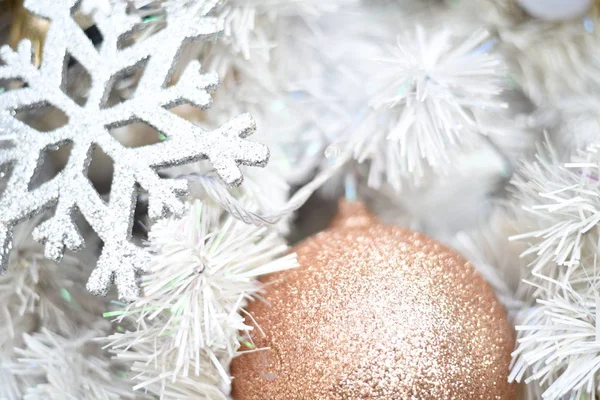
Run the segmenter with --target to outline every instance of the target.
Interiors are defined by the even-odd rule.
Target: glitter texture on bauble
[[[234,400],[283,399],[512,399],[516,398],[516,387],[506,382],[514,336],[503,308],[488,285],[465,259],[455,252],[423,235],[396,227],[382,225],[359,203],[342,203],[339,214],[328,229],[295,246],[301,268],[270,275],[264,280],[266,291],[263,299],[251,303],[248,310],[260,328],[253,331],[251,351],[236,358],[232,364]]]

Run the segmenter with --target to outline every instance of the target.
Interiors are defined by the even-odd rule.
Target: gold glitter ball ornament
[[[231,368],[233,378],[233,396],[234,400],[367,399],[486,399],[516,399],[516,386],[507,382],[514,335],[503,308],[488,285],[466,260],[450,249],[421,234],[381,224],[360,204],[343,203],[339,214],[329,229],[306,240],[295,247],[301,268],[266,276],[264,300],[253,301],[247,309],[261,329],[254,329],[252,339],[256,349],[234,359]]]

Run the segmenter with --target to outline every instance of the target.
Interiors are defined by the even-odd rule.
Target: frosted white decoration
[[[12,169],[5,191],[0,199],[0,244],[0,267],[5,268],[11,248],[11,238],[14,225],[55,205],[56,211],[52,218],[39,225],[33,233],[35,239],[45,243],[45,255],[59,261],[65,249],[78,250],[85,243],[73,221],[73,214],[79,210],[104,243],[103,251],[86,286],[93,294],[105,294],[114,281],[122,299],[133,299],[139,294],[135,276],[147,263],[147,252],[131,243],[130,238],[137,191],[140,187],[149,193],[149,216],[154,219],[170,213],[179,214],[185,209],[179,198],[187,189],[187,181],[178,179],[161,179],[154,169],[208,158],[223,181],[230,185],[237,185],[243,180],[238,165],[264,166],[270,154],[266,146],[243,140],[256,129],[253,119],[245,114],[235,118],[217,130],[205,131],[166,109],[185,102],[201,108],[209,108],[211,101],[210,92],[217,88],[218,79],[215,74],[201,74],[199,62],[192,61],[175,84],[168,86],[182,46],[185,42],[209,37],[223,29],[220,20],[206,15],[215,7],[215,1],[200,0],[183,7],[167,7],[166,28],[125,48],[122,40],[138,28],[142,21],[134,15],[127,14],[125,3],[117,3],[108,14],[97,12],[91,16],[104,39],[97,50],[70,15],[78,2],[74,0],[37,0],[24,2],[28,10],[51,21],[45,41],[42,64],[38,70],[32,63],[31,42],[21,41],[16,52],[5,46],[0,49],[0,57],[5,65],[0,67],[0,81],[23,81],[25,86],[0,94],[0,140],[10,144],[0,149],[0,164],[10,164]],[[95,147],[100,148],[114,160],[114,173],[109,202],[104,202],[85,175]],[[49,132],[40,132],[15,119],[15,110],[40,107],[49,104],[63,111],[70,121],[64,126]],[[140,121],[147,123],[167,138],[158,144],[136,148],[126,148],[110,135],[109,129]],[[92,81],[85,106],[78,105],[62,89],[68,56],[75,58],[90,74]],[[28,185],[41,165],[43,153],[68,143],[73,144],[67,166],[54,178],[31,191]],[[113,106],[107,106],[108,96],[115,81],[143,63],[146,67],[132,98]]]

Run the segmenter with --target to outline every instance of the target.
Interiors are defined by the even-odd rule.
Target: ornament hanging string
[[[283,217],[297,210],[308,200],[311,195],[330,179],[350,160],[351,156],[350,152],[346,152],[338,156],[333,165],[325,169],[314,177],[311,181],[306,184],[291,197],[285,205],[278,210],[265,215],[261,215],[248,209],[225,188],[217,177],[210,175],[195,173],[181,175],[177,178],[184,178],[201,184],[209,196],[226,210],[234,217],[241,220],[246,223],[259,226],[278,223]]]

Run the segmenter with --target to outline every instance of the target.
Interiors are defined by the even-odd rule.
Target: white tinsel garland
[[[600,367],[600,349],[598,345],[598,301],[600,297],[596,288],[598,279],[597,258],[600,236],[598,226],[600,220],[598,186],[598,170],[600,166],[596,145],[591,145],[568,163],[561,162],[557,153],[549,145],[540,149],[535,162],[525,164],[515,181],[517,203],[521,208],[515,219],[521,233],[511,237],[525,242],[530,247],[521,255],[530,261],[531,275],[524,279],[524,292],[528,299],[536,299],[536,305],[523,309],[516,318],[518,337],[510,379],[537,386],[543,399],[557,399],[567,395],[574,399],[596,394]]]
[[[532,264],[533,275],[543,276],[551,280],[556,277],[555,264],[568,270],[567,275],[583,262],[588,262],[598,253],[600,240],[600,196],[597,191],[600,185],[598,171],[599,165],[597,152],[593,146],[574,162],[564,164],[550,145],[546,151],[542,149],[535,162],[525,164],[520,173],[514,180],[518,202],[524,212],[522,216],[523,233],[513,236],[512,240],[526,240],[530,247],[522,256],[534,255],[535,259]]]
[[[596,282],[589,282],[590,286],[586,292],[579,292],[568,285],[562,287],[547,299],[539,299],[536,306],[525,310],[516,328],[518,333],[518,348],[513,354],[513,365],[510,380],[523,381],[528,384],[539,382],[544,389],[542,399],[557,399],[567,395],[571,398],[587,398],[586,395],[598,394],[598,382],[600,367],[600,351],[598,326],[598,293],[593,287]],[[596,279],[588,277],[591,281]]]

